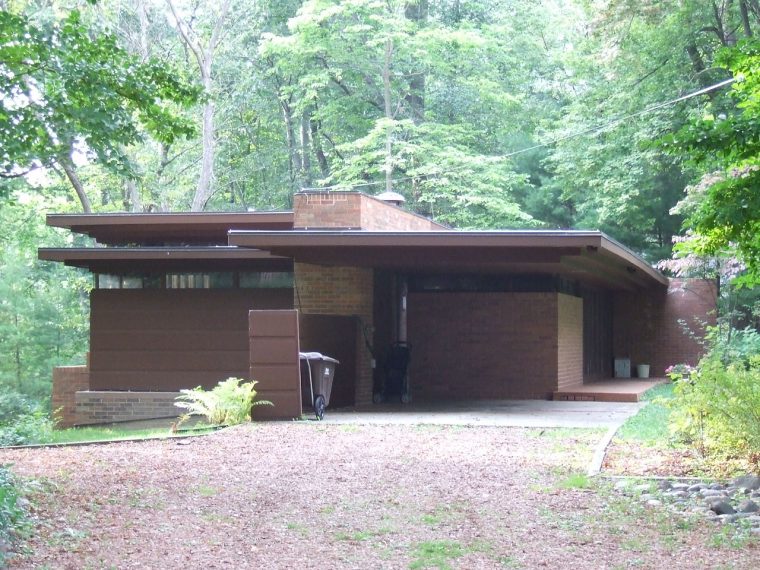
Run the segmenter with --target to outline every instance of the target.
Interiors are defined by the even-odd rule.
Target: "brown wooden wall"
[[[318,352],[336,359],[340,361],[336,367],[329,407],[334,408],[354,405],[355,401],[357,338],[361,334],[359,321],[356,317],[344,316],[300,314],[300,343],[301,351],[308,352]],[[308,379],[303,384],[308,385]]]
[[[208,388],[231,376],[247,378],[249,370],[248,312],[252,309],[285,309],[293,307],[292,289],[197,289],[193,290],[93,290],[91,294],[90,369],[90,390],[172,391],[201,385]]]
[[[301,385],[299,355],[299,326],[298,311],[292,310],[253,310],[249,314],[250,377],[257,380],[258,399],[270,401],[273,406],[263,405],[254,407],[252,414],[253,419],[297,419],[301,417]]]

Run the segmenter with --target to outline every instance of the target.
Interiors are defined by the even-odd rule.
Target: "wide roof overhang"
[[[294,212],[261,212],[215,213],[198,212],[196,213],[118,213],[96,214],[48,214],[46,221],[48,226],[63,228],[92,237],[102,244],[111,245],[122,245],[135,244],[148,245],[170,244],[174,242],[186,244],[208,244],[227,245],[227,232],[231,229],[276,231],[293,229]]]
[[[438,273],[541,274],[557,275],[608,288],[629,290],[667,285],[667,278],[630,250],[599,231],[554,231],[550,230],[399,232],[300,230],[280,232],[231,230],[229,234],[229,245],[268,251],[275,255],[291,257],[298,262],[336,266],[352,266],[381,268],[409,273]]]
[[[40,248],[37,253],[40,260],[62,262],[69,266],[84,268],[96,273],[114,273],[119,274],[161,272],[175,271],[182,272],[229,271],[239,270],[248,271],[292,271],[292,262],[290,258],[273,255],[268,252],[227,246],[213,247],[166,247],[136,248],[123,247],[67,248]]]

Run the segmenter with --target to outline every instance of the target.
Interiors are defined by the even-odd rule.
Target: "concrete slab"
[[[524,427],[610,428],[619,426],[627,419],[637,413],[646,403],[521,400],[499,400],[495,401],[475,401],[429,404],[386,404],[360,408],[346,408],[326,411],[323,422],[330,424],[420,424]]]

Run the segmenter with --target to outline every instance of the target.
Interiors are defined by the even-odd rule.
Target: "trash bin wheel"
[[[323,418],[326,405],[324,396],[320,394],[315,397],[314,404],[314,411],[316,416],[318,420],[322,420]]]

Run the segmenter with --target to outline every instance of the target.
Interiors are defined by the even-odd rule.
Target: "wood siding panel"
[[[91,390],[173,391],[200,385],[208,389],[230,376],[247,378],[249,369],[248,346],[248,312],[252,309],[292,308],[292,289],[212,289],[208,290],[94,290],[91,294]]]
[[[299,333],[298,310],[252,310],[248,316],[250,345],[250,377],[260,382],[257,386],[259,399],[271,401],[275,406],[260,406],[255,408],[253,416],[257,419],[287,419],[300,418],[302,412],[301,401],[301,384],[299,360]]]

